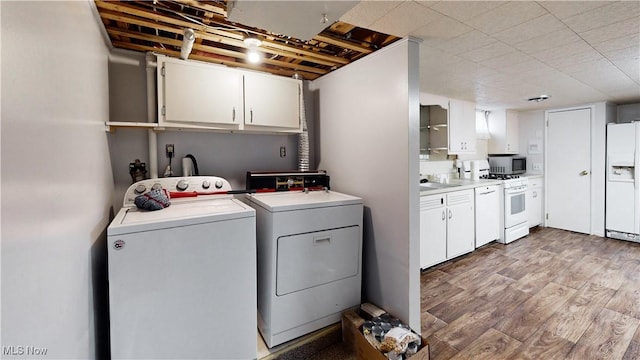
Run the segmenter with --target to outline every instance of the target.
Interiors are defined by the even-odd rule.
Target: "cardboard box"
[[[353,350],[358,360],[387,360],[387,357],[374,346],[375,340],[369,341],[362,331],[362,325],[365,319],[359,315],[356,311],[352,310],[343,311],[342,322],[342,327],[343,341],[347,346]],[[410,360],[429,360],[429,347],[424,338],[422,338],[422,346],[417,353],[410,357]],[[370,334],[366,336],[374,336]]]

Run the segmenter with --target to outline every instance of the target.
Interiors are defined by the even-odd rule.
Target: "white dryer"
[[[361,302],[363,202],[360,198],[328,190],[306,191],[293,188],[289,191],[265,192],[246,195],[246,202],[256,209],[258,256],[258,327],[268,347],[272,347],[340,321],[342,310],[358,306]],[[292,185],[305,182],[296,180],[287,182]]]
[[[230,195],[213,193],[230,191],[231,187],[225,179],[207,176],[155,179],[135,183],[126,192],[123,206],[108,228],[108,252],[111,359],[256,359],[257,347],[255,339],[256,319],[256,265],[255,210]],[[137,195],[148,192],[152,188],[161,187],[175,192],[170,206],[159,211],[146,211],[136,208],[133,201]]]

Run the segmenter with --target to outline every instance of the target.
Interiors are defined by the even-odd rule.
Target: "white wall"
[[[315,90],[317,131],[319,136],[318,151],[319,167],[329,171],[333,189],[362,197],[365,203],[364,256],[364,299],[373,302],[408,323],[415,330],[420,331],[419,206],[419,193],[417,183],[419,175],[419,133],[418,42],[405,39],[312,82],[311,89]]]
[[[527,156],[527,173],[543,174],[544,154],[544,128],[545,114],[543,110],[533,110],[531,111],[526,111],[518,112],[519,147],[519,155]],[[539,153],[530,153],[528,147],[530,142],[535,142],[539,143],[541,149]],[[534,164],[540,164],[540,170],[534,170]]]
[[[109,221],[110,199],[113,188],[104,123],[108,117],[107,49],[89,2],[11,2],[1,1],[2,60],[1,165],[2,212],[1,225],[2,328],[1,339],[2,346],[31,346],[47,348],[47,355],[39,358],[78,359],[93,358],[104,338],[93,333],[105,330],[100,311],[104,309],[104,283],[96,285],[95,278],[103,280],[106,251],[105,229]]]

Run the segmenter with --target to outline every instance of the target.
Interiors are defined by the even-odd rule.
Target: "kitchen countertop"
[[[420,196],[434,195],[439,194],[456,191],[471,189],[478,187],[493,185],[501,185],[501,180],[489,179],[470,180],[460,179],[451,179],[447,184],[457,186],[452,186],[441,188],[425,189],[421,187],[420,192]]]

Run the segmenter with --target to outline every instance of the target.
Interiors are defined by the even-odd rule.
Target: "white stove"
[[[484,178],[501,180],[501,187],[502,189],[500,198],[501,208],[504,214],[501,220],[501,233],[498,241],[505,244],[512,242],[529,234],[528,220],[526,208],[526,193],[528,186],[528,178],[517,175],[511,175],[491,174]]]

